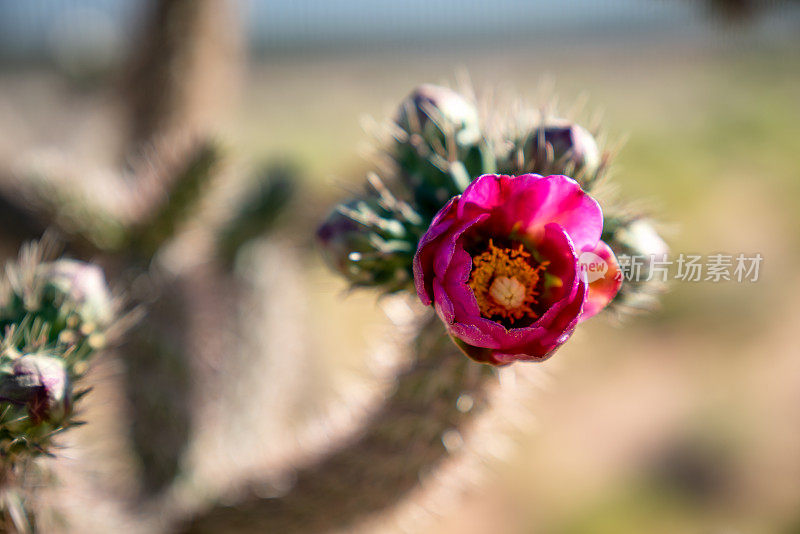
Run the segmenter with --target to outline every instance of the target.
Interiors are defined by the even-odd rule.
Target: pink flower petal
[[[525,344],[514,347],[510,350],[493,352],[493,356],[501,364],[510,363],[514,361],[543,361],[553,355],[557,349],[569,339],[579,321],[578,317],[581,312],[582,306],[585,300],[586,288],[585,283],[580,283],[574,296],[570,301],[569,305],[562,310],[548,330],[549,334],[538,339],[528,340]]]
[[[622,283],[622,275],[621,270],[615,255],[608,245],[604,242],[600,241],[595,248],[590,251],[604,261],[608,267],[603,277],[589,283],[589,288],[585,304],[580,319],[582,321],[593,316],[603,309],[617,295]]]
[[[449,229],[456,221],[454,210],[459,197],[454,197],[435,216],[429,228],[420,240],[413,262],[413,268],[415,287],[420,300],[427,306],[431,304],[433,300],[432,275],[432,267],[433,259],[436,249],[432,244]]]
[[[568,177],[560,175],[543,176],[528,174],[516,177],[497,175],[485,175],[478,178],[465,190],[459,205],[458,216],[462,217],[468,205],[474,204],[492,213],[490,224],[498,234],[508,234],[518,232],[537,234],[547,224],[553,222],[560,224],[570,236],[577,249],[581,250],[588,246],[594,247],[601,235],[603,222],[602,211],[597,202],[581,189],[578,183]]]

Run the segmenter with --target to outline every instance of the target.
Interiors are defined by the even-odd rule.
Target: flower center
[[[533,260],[522,244],[515,248],[496,247],[491,239],[488,249],[473,258],[473,268],[470,274],[469,284],[475,296],[482,315],[492,320],[505,319],[511,324],[524,317],[536,319],[537,315],[530,305],[538,303],[537,298],[538,294],[537,287],[541,274],[548,262],[541,263],[534,267],[532,264]]]
[[[489,289],[489,295],[494,301],[509,310],[517,308],[521,306],[525,299],[527,291],[525,286],[514,277],[499,276],[494,279]]]

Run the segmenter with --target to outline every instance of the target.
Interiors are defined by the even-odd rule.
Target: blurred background
[[[623,197],[643,199],[668,229],[667,237],[674,254],[760,254],[764,257],[758,282],[673,282],[657,312],[616,325],[600,317],[588,323],[545,367],[547,378],[540,393],[517,408],[534,419],[514,430],[507,451],[487,460],[492,475],[446,513],[418,531],[426,534],[541,533],[800,533],[800,351],[794,330],[800,323],[800,59],[800,6],[794,3],[739,1],[626,0],[520,1],[405,0],[390,3],[362,0],[273,2],[244,0],[229,3],[229,35],[212,28],[197,47],[225,45],[226,54],[198,70],[190,96],[199,122],[213,130],[232,158],[248,170],[279,161],[299,171],[295,208],[280,218],[280,237],[299,257],[303,320],[315,325],[304,341],[307,354],[291,421],[334,401],[346,384],[369,380],[364,359],[377,334],[390,326],[371,292],[346,293],[346,285],[323,266],[310,236],[330,204],[363,181],[368,119],[384,120],[412,87],[425,82],[453,84],[467,75],[478,94],[517,94],[537,107],[556,94],[563,109],[583,100],[586,123],[598,115],[610,145],[625,140],[611,174]],[[0,0],[0,168],[13,170],[34,165],[69,165],[73,176],[98,175],[118,164],[132,133],[118,124],[135,106],[121,105],[119,95],[137,91],[124,74],[130,55],[140,47],[147,2],[128,0]]]

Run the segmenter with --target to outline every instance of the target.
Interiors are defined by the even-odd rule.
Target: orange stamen
[[[536,318],[537,314],[530,306],[538,303],[537,298],[539,294],[536,289],[542,272],[549,262],[544,262],[533,268],[529,259],[531,255],[521,243],[518,248],[504,248],[496,247],[490,238],[489,249],[473,258],[473,268],[470,274],[469,284],[476,298],[482,315],[490,319],[506,319],[512,324],[523,317]]]

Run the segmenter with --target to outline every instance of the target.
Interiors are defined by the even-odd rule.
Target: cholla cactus
[[[24,508],[25,500],[19,496],[26,490],[23,482],[30,463],[39,457],[53,454],[56,435],[77,424],[75,404],[87,392],[79,386],[91,356],[106,345],[109,336],[119,332],[120,325],[115,319],[118,304],[112,297],[102,272],[97,266],[67,259],[49,261],[47,247],[31,244],[23,249],[19,261],[6,265],[6,275],[0,282],[0,329],[3,333],[0,343],[0,481],[1,501],[6,523],[5,529],[26,532],[34,517]]]
[[[180,149],[172,159],[158,151],[133,170],[143,186],[135,190],[120,188],[132,198],[112,204],[102,218],[93,217],[87,203],[71,214],[71,225],[60,225],[58,194],[39,195],[39,201],[17,207],[20,214],[37,222],[30,227],[61,226],[70,247],[113,267],[110,274],[121,280],[137,280],[133,296],[147,305],[148,313],[122,350],[131,409],[132,442],[143,463],[142,488],[152,495],[168,488],[181,495],[181,480],[192,480],[184,456],[197,420],[196,401],[208,398],[207,391],[193,395],[192,385],[199,375],[208,389],[208,370],[238,350],[221,337],[224,330],[238,331],[234,311],[241,286],[233,268],[236,256],[248,243],[271,229],[277,213],[289,200],[292,177],[273,170],[249,190],[199,233],[203,261],[170,266],[166,260],[212,195],[220,171],[218,146],[202,141]],[[328,263],[356,287],[371,287],[384,294],[414,290],[414,255],[450,198],[463,193],[481,174],[569,173],[586,192],[594,192],[611,158],[590,133],[579,125],[529,110],[510,115],[476,103],[473,98],[442,87],[423,86],[406,98],[388,124],[379,150],[384,164],[368,175],[363,193],[336,206],[317,233]],[[233,525],[243,532],[320,532],[330,528],[347,529],[369,515],[390,510],[414,492],[422,476],[443,464],[475,416],[491,412],[490,386],[495,382],[495,369],[466,360],[444,335],[439,321],[410,320],[409,365],[395,377],[396,385],[355,434],[362,437],[316,452],[317,459],[299,470],[290,465],[282,475],[295,482],[278,495],[265,496],[258,472],[226,503],[215,506],[213,496],[201,505],[168,514],[161,524],[191,532],[218,532]],[[53,433],[73,425],[80,384],[89,356],[106,342],[113,319],[113,299],[98,289],[104,284],[96,268],[73,260],[53,263],[26,260],[14,269],[0,300],[3,325],[19,324],[5,337],[0,394],[7,406],[9,439],[17,458],[37,456],[51,448]],[[618,214],[604,213],[602,240],[617,254],[648,249],[640,220]],[[625,282],[612,306],[630,308],[629,295],[650,292]],[[480,362],[506,363],[505,354],[475,351],[458,344]],[[95,220],[113,221],[115,240],[94,239],[105,231],[91,226]],[[545,333],[565,334],[573,326],[572,317]],[[542,346],[542,356],[569,336],[556,335]],[[4,499],[9,516],[22,517],[12,503],[23,501],[12,496]],[[519,259],[509,244],[497,239],[496,248],[508,248],[508,259]],[[573,312],[576,296],[564,298]],[[414,450],[413,463],[404,453]],[[517,287],[510,282],[497,290]]]
[[[256,413],[223,403],[227,394],[252,405],[258,392],[281,387],[280,378],[258,375],[241,400],[241,383],[223,384],[232,365],[237,380],[252,372],[250,364],[272,349],[287,366],[286,347],[240,339],[262,326],[243,294],[253,288],[237,274],[237,255],[270,230],[291,195],[293,173],[270,168],[253,187],[242,187],[238,197],[219,200],[219,177],[232,174],[202,120],[211,99],[195,97],[205,90],[200,66],[203,54],[194,54],[199,30],[224,19],[216,13],[223,1],[159,0],[150,41],[145,41],[128,104],[132,165],[112,171],[108,195],[82,193],[69,178],[83,174],[42,173],[37,181],[0,182],[0,207],[14,225],[1,227],[16,239],[54,226],[62,231],[69,251],[79,258],[97,258],[115,282],[128,283],[132,298],[146,307],[147,314],[119,351],[130,422],[126,430],[141,470],[131,501],[114,503],[121,510],[132,511],[148,497],[144,513],[84,531],[125,531],[141,521],[143,531],[312,533],[336,529],[349,531],[363,519],[396,509],[453,457],[478,416],[491,412],[495,369],[466,360],[445,335],[440,322],[407,317],[398,347],[409,356],[388,380],[386,393],[349,432],[350,439],[334,440],[300,456],[303,465],[289,463],[270,472],[248,471],[245,480],[227,480],[217,488],[205,488],[209,473],[196,474],[191,444],[218,446],[215,464],[244,452],[241,441],[203,419],[212,416],[252,438],[255,428],[274,411],[268,403]],[[338,205],[318,232],[329,264],[356,287],[371,287],[382,293],[409,291],[414,287],[414,255],[444,205],[484,174],[568,174],[589,192],[602,179],[610,154],[598,147],[594,134],[575,123],[523,107],[509,114],[448,88],[424,85],[403,101],[387,126],[379,150],[383,164],[369,175],[363,193]],[[0,292],[0,321],[7,329],[0,358],[0,396],[5,407],[0,457],[14,466],[2,474],[2,501],[10,531],[28,531],[35,518],[22,508],[20,462],[51,452],[55,433],[74,425],[87,361],[117,327],[96,269],[79,262],[47,263],[27,252]],[[638,248],[633,219],[606,214],[604,239],[618,255],[624,247]],[[275,271],[290,271],[300,265],[283,258]],[[286,288],[280,287],[261,302],[279,300]],[[142,140],[152,147],[140,158]],[[623,284],[619,299],[635,286]],[[284,307],[273,314],[282,318],[287,314]],[[328,437],[329,425],[316,432]]]
[[[412,287],[412,261],[418,242],[434,215],[449,198],[463,191],[472,179],[494,164],[483,155],[489,151],[482,138],[477,108],[469,99],[448,88],[431,85],[422,85],[411,93],[401,104],[389,128],[392,140],[384,148],[386,156],[393,162],[390,177],[382,178],[375,172],[370,173],[364,195],[345,202],[335,208],[317,234],[329,264],[356,286],[377,286],[388,292]]]
[[[460,390],[482,400],[495,375],[482,366],[460,362],[443,335],[443,324],[459,349],[478,362],[502,366],[518,360],[543,360],[568,339],[577,323],[609,306],[619,312],[627,311],[646,294],[653,295],[652,286],[624,281],[615,255],[661,252],[666,246],[646,220],[634,217],[616,206],[604,214],[591,196],[610,163],[611,153],[600,149],[594,135],[578,124],[518,105],[510,115],[489,106],[480,115],[475,101],[450,89],[425,85],[413,91],[400,106],[378,149],[383,174],[371,173],[363,195],[341,202],[319,229],[318,237],[328,263],[356,287],[369,286],[384,292],[415,289],[424,304],[432,304],[443,321],[438,329],[429,322],[423,338],[438,338],[436,365],[400,378],[397,389],[405,393],[404,406],[412,406],[430,390],[438,391],[437,405],[455,404]],[[251,532],[272,528],[291,533],[322,530],[313,517],[303,519],[291,513],[313,503],[319,508],[327,507],[309,499],[330,495],[336,528],[350,524],[362,515],[390,506],[379,482],[370,483],[370,496],[326,491],[345,480],[368,480],[380,468],[382,479],[399,480],[403,467],[387,465],[380,451],[413,449],[435,456],[435,439],[423,445],[409,436],[429,432],[446,434],[446,426],[462,427],[441,416],[405,418],[387,438],[379,421],[370,422],[364,432],[365,439],[298,476],[298,487],[281,500],[248,502],[241,514],[254,521]],[[210,527],[241,516],[237,511],[218,509],[191,532],[211,532]],[[582,269],[583,253],[606,264],[607,271],[597,280]],[[416,363],[424,368],[431,355],[422,352]],[[414,467],[429,470],[438,458]],[[463,378],[475,372],[468,387]],[[526,176],[495,176],[495,172]],[[391,412],[394,396],[385,405]],[[383,439],[371,439],[374,431]]]

